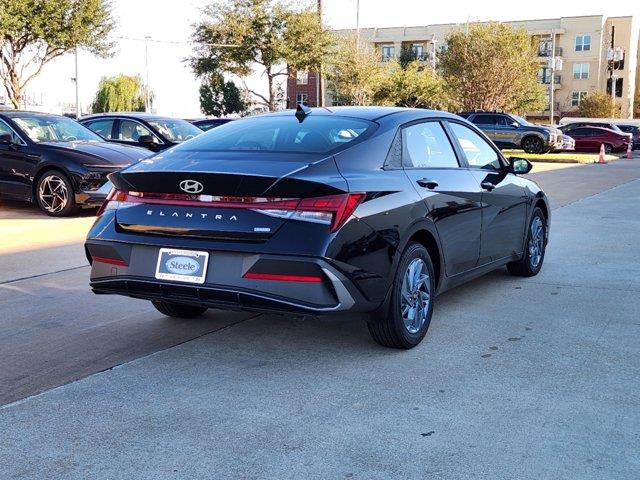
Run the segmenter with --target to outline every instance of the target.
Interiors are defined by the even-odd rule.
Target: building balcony
[[[562,80],[562,76],[558,74],[554,75],[554,88],[558,88],[561,86]],[[538,82],[545,85],[550,85],[551,81],[550,75],[549,77],[544,78],[538,77]]]
[[[547,58],[551,56],[552,51],[551,47],[546,49],[539,49],[538,52],[538,57],[545,58]],[[555,56],[560,58],[563,54],[563,49],[560,47],[556,47],[555,52]]]

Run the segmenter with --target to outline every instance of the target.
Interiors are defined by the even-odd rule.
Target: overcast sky
[[[83,51],[79,56],[81,103],[85,111],[93,96],[100,78],[120,73],[145,75],[145,35],[152,38],[148,45],[149,82],[156,95],[156,108],[159,113],[180,116],[199,116],[198,83],[183,60],[190,55],[191,48],[188,43],[192,24],[201,17],[201,9],[212,0],[112,0],[113,10],[118,26],[115,35],[118,44],[116,55],[108,59],[98,59]],[[360,0],[360,27],[403,26],[493,20],[513,20],[601,14],[608,16],[634,15],[640,19],[640,0],[547,0],[506,2],[497,0],[450,0],[439,2],[428,0]],[[50,106],[60,103],[75,103],[73,54],[57,60],[46,68],[41,76],[29,86],[28,93]],[[324,0],[324,20],[331,28],[354,28],[356,21],[356,0]]]

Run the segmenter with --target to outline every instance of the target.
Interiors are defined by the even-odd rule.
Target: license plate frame
[[[204,284],[208,270],[209,256],[209,252],[169,248],[159,248],[155,274],[155,278],[159,280],[167,280],[184,283],[199,284]],[[173,259],[182,259],[181,262],[177,262],[173,267],[167,263]],[[189,270],[194,264],[198,265],[197,269],[190,272]],[[179,272],[183,269],[185,273]]]

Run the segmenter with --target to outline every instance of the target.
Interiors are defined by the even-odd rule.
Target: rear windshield
[[[175,148],[176,151],[260,151],[290,153],[310,153],[325,154],[333,151],[361,137],[373,127],[373,123],[364,120],[335,116],[309,116],[300,123],[293,113],[289,116],[272,116],[256,117],[230,122],[209,131]]]

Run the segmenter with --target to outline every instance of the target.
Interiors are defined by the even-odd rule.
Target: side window
[[[427,122],[412,125],[402,129],[402,149],[403,165],[408,168],[454,168],[459,166],[454,150],[442,126],[439,122]]]
[[[497,122],[496,115],[482,114],[478,114],[473,118],[472,123],[473,123],[477,125],[487,126],[491,125],[492,126],[496,124]]]
[[[125,141],[138,142],[140,136],[147,135],[151,135],[155,138],[151,131],[139,123],[131,120],[121,119],[120,122],[120,129],[118,139]]]
[[[513,121],[514,120],[510,120],[507,116],[503,115],[497,115],[496,118],[496,125],[500,127],[505,127],[512,123]]]
[[[0,136],[4,136],[9,135],[11,138],[13,143],[22,143],[21,139],[20,139],[10,127],[2,121],[0,119]]]
[[[480,136],[475,132],[469,128],[460,124],[454,123],[449,123],[451,128],[465,154],[466,159],[470,167],[493,170],[499,170],[502,166],[498,153]]]
[[[112,129],[114,121],[113,119],[105,119],[103,120],[99,120],[88,122],[86,125],[89,129],[106,139],[112,139]]]

